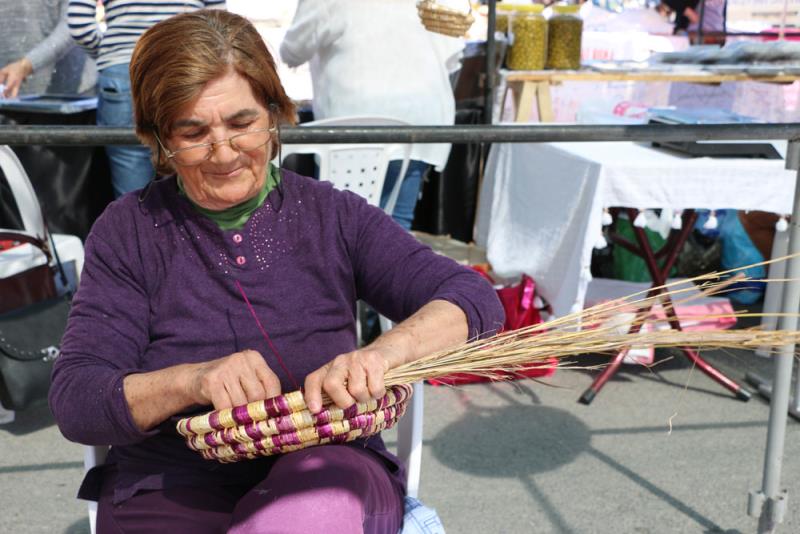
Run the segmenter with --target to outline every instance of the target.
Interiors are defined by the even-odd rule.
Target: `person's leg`
[[[113,504],[114,475],[110,475],[104,483],[98,505],[96,532],[100,534],[126,534],[162,532],[173,534],[222,534],[226,532],[231,520],[231,514],[237,502],[245,492],[245,489],[236,487],[185,487],[154,491],[143,491],[118,504]]]
[[[402,525],[403,509],[403,496],[382,461],[369,450],[341,445],[324,445],[286,454],[276,462],[267,478],[244,496],[235,508],[229,532],[235,534],[347,533],[397,533]]]
[[[411,229],[421,184],[423,177],[430,167],[427,163],[417,160],[410,160],[392,215],[393,219],[407,230]],[[392,160],[389,165],[381,195],[380,207],[385,207],[397,180],[402,164],[402,160]]]
[[[133,116],[128,68],[128,64],[112,66],[99,71],[97,84],[98,94],[97,124],[103,126],[128,127],[133,126]],[[155,176],[151,162],[149,148],[141,145],[107,145],[105,149],[109,159],[114,195],[118,197],[127,192],[142,188]]]

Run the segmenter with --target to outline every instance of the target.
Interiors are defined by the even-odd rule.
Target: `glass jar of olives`
[[[542,70],[545,66],[547,54],[548,26],[546,19],[542,16],[543,4],[530,4],[528,5],[514,5],[514,15],[510,20],[509,39],[510,43],[506,63],[509,69],[516,70]]]
[[[513,13],[515,6],[514,4],[509,4],[501,3],[496,6],[497,11],[495,25],[495,31],[505,35],[508,33],[509,21]]]
[[[580,68],[581,58],[581,43],[583,23],[579,15],[580,5],[555,5],[553,9],[553,13],[548,21],[548,27],[549,39],[547,61],[547,69],[576,70]]]

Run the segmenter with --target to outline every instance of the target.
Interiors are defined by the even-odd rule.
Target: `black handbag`
[[[7,409],[20,410],[46,402],[53,363],[60,353],[59,347],[65,328],[70,308],[71,294],[57,295],[53,277],[60,275],[64,284],[67,279],[54,245],[50,249],[46,240],[12,232],[0,232],[0,239],[29,243],[40,249],[45,255],[48,262],[0,280],[0,298],[5,302],[0,317],[0,402]],[[55,258],[56,268],[50,266],[50,257]],[[13,298],[13,310],[9,308]]]

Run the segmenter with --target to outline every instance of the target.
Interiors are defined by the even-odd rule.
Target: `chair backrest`
[[[379,206],[387,168],[390,160],[401,159],[402,163],[399,176],[384,208],[385,213],[392,214],[410,158],[411,145],[396,143],[381,143],[343,144],[296,144],[282,146],[282,159],[291,154],[314,154],[318,159],[319,173],[320,179],[332,182],[337,189],[349,190],[363,197],[372,205]],[[339,118],[326,119],[304,123],[302,127],[339,126],[407,126],[408,123],[388,117],[366,116],[352,116]]]
[[[20,213],[23,222],[24,232],[39,238],[45,237],[45,226],[39,202],[31,183],[21,163],[13,151],[7,145],[0,145],[0,165]]]
[[[77,284],[82,270],[84,259],[83,243],[79,237],[73,235],[59,234],[48,235],[43,213],[34,189],[27,174],[18,158],[8,146],[0,145],[0,169],[5,177],[21,217],[23,229],[1,229],[26,234],[46,241],[50,236],[62,263],[74,262],[75,272],[74,284]],[[21,268],[28,268],[45,262],[44,256],[41,252],[30,245],[26,244],[2,252],[0,259],[0,276],[6,276],[18,272]]]

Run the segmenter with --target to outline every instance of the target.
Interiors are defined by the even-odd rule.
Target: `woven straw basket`
[[[297,391],[242,406],[214,411],[203,415],[181,419],[177,425],[178,432],[184,437],[189,448],[198,452],[206,459],[226,463],[289,452],[327,443],[340,443],[372,435],[389,428],[404,414],[412,389],[408,384],[390,387],[382,399],[356,404],[344,410],[329,404],[319,413],[315,415],[308,410],[301,391]]]
[[[455,37],[463,37],[474,22],[474,18],[471,13],[472,9],[469,3],[469,11],[465,12],[446,6],[437,3],[433,0],[423,0],[417,3],[418,14],[425,28],[429,31]]]

